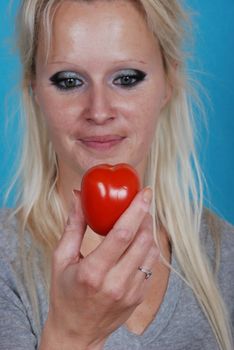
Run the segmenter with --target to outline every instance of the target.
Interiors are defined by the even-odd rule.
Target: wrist
[[[98,342],[97,344],[87,345],[89,346],[85,349],[88,350],[103,350],[104,344],[105,344],[105,340],[104,340],[100,342]]]
[[[106,339],[105,339],[101,341],[96,344],[92,344],[88,346],[86,350],[103,350]]]
[[[57,330],[51,323],[47,318],[44,328],[42,332],[39,348],[39,350],[102,350],[106,339],[93,342],[89,342],[84,339],[80,336],[72,334],[68,334],[62,330]]]

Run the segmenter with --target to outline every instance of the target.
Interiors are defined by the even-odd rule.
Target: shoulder
[[[233,251],[234,247],[234,226],[221,218],[210,210],[205,208],[202,216],[200,234],[201,232],[201,239],[206,245],[208,250],[214,248],[217,244],[222,250],[227,253]],[[214,247],[209,247],[211,245]]]
[[[14,214],[14,210],[9,208],[3,208],[1,209],[0,210],[0,229],[1,231],[8,227],[15,227],[16,224],[17,226],[17,220],[15,215]]]
[[[27,251],[29,250],[32,242],[30,234],[26,231],[22,232],[20,221],[15,213],[13,209],[0,209],[0,258],[12,262],[18,259],[19,250],[22,242]]]
[[[19,223],[15,215],[14,214],[12,209],[1,209],[0,212],[0,255],[4,254],[6,256],[12,256],[13,251],[15,251],[19,245]]]
[[[206,250],[207,253],[213,267],[216,269],[218,281],[223,294],[226,299],[233,303],[234,299],[234,293],[233,295],[234,285],[234,226],[222,219],[218,216],[212,212],[206,209],[203,214],[201,225],[201,241]]]
[[[207,229],[212,230],[216,229],[226,232],[226,231],[231,232],[234,234],[234,227],[233,225],[222,218],[209,209],[208,208],[204,208],[203,210],[201,223],[202,223],[204,229],[206,227]]]
[[[21,343],[25,343],[25,348],[29,349],[36,348],[38,329],[34,319],[34,311],[30,297],[30,284],[25,283],[25,263],[26,259],[22,259],[21,242],[26,242],[27,248],[32,244],[28,235],[23,235],[21,231],[21,225],[19,220],[12,209],[1,209],[0,212],[0,315],[0,339],[10,346],[6,348],[11,348],[10,343],[19,343],[19,349],[23,348]],[[35,291],[39,290],[38,295],[38,299],[44,310],[47,306],[44,293],[40,275],[37,269],[37,265],[30,263],[30,272],[32,272],[30,283],[36,283]],[[9,328],[11,331],[11,338],[9,338]]]

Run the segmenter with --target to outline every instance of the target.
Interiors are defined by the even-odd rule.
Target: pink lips
[[[124,138],[124,137],[116,135],[106,135],[104,136],[94,136],[82,138],[79,139],[80,143],[81,141],[85,146],[98,150],[107,150],[120,143]]]

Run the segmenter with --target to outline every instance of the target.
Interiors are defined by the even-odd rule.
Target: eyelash
[[[55,74],[50,78],[51,83],[57,88],[64,91],[73,90],[79,88],[83,86],[84,82],[83,80],[78,78],[76,74],[72,72],[59,72]],[[125,71],[124,71],[119,74],[113,79],[113,83],[115,86],[119,86],[125,89],[130,89],[134,87],[145,79],[146,75],[144,72],[136,69],[129,69]],[[73,81],[73,86],[70,86],[66,85],[70,82],[71,84]]]
[[[69,75],[69,73],[65,72],[58,72],[51,77],[50,80],[52,84],[53,85],[60,90],[71,90],[82,86],[83,85],[83,81],[80,79],[74,74]],[[74,83],[76,84],[72,86],[68,86],[66,85],[69,81]]]
[[[129,70],[118,75],[114,80],[114,85],[120,86],[123,88],[127,88],[129,89],[135,86],[139,83],[143,81],[145,79],[146,75],[145,73],[139,70],[135,70],[135,69],[133,70]],[[127,79],[127,81],[123,82],[125,81],[122,79]],[[120,81],[120,83],[115,83],[118,81]],[[130,79],[130,83],[129,81]]]

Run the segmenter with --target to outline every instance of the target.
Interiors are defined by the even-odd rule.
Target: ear
[[[170,81],[167,80],[166,82],[165,93],[162,99],[161,100],[161,109],[163,109],[170,100],[172,96],[173,91],[173,87]]]

